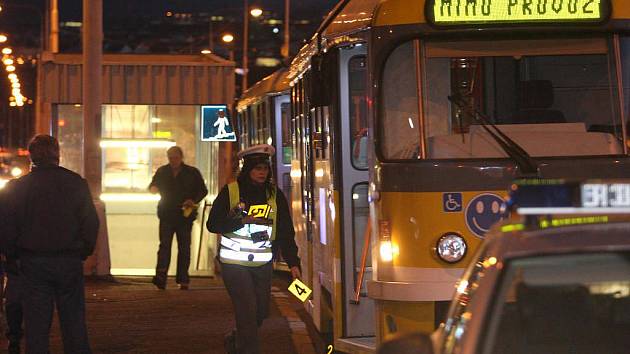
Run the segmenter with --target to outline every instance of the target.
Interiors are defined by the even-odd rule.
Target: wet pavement
[[[87,320],[91,346],[94,353],[223,353],[223,338],[234,326],[233,311],[229,297],[220,279],[204,278],[191,278],[190,290],[184,291],[177,288],[173,278],[169,278],[169,283],[166,290],[157,290],[150,282],[151,277],[116,277],[114,281],[87,279],[86,284]],[[261,340],[261,353],[285,354],[302,353],[307,354],[324,352],[315,331],[307,318],[301,303],[286,290],[288,283],[288,278],[281,273],[273,278],[271,316],[266,319],[259,333]],[[58,323],[56,317],[51,332],[51,353],[63,353]],[[1,352],[6,352],[6,341],[1,341]]]

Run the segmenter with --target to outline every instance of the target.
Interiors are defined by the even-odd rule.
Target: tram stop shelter
[[[105,204],[106,238],[100,236],[95,263],[110,265],[109,267],[96,266],[92,272],[101,275],[147,275],[154,275],[159,240],[156,210],[160,195],[149,194],[147,188],[157,168],[167,163],[166,150],[175,144],[183,149],[185,163],[197,167],[201,172],[209,191],[208,196],[200,203],[198,217],[193,224],[190,275],[213,275],[216,249],[216,236],[208,233],[204,226],[211,204],[224,180],[219,179],[220,167],[226,164],[221,151],[226,147],[217,142],[202,141],[200,124],[201,106],[213,104],[227,104],[229,108],[234,99],[234,63],[214,55],[146,55],[104,54],[102,62],[102,115],[100,130],[102,192],[99,199]],[[59,139],[61,150],[60,165],[83,175],[82,54],[45,54],[40,64],[38,120],[39,132],[49,132]],[[170,275],[175,272],[177,243],[173,241],[173,248]]]

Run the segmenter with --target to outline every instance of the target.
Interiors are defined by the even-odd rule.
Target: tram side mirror
[[[395,335],[394,337],[382,343],[377,350],[377,354],[434,354],[433,345],[430,337],[428,334],[417,332],[410,333],[407,333]]]
[[[333,55],[330,53],[320,53],[311,57],[311,65],[308,95],[309,103],[311,107],[318,107],[329,106],[332,104],[334,91],[334,77],[335,63]]]

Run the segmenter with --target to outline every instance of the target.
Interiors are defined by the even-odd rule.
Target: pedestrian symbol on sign
[[[210,105],[201,107],[201,141],[236,141],[236,137],[228,116],[227,105]]]

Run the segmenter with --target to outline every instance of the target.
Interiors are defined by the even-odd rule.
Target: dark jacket
[[[99,221],[87,183],[81,176],[67,169],[54,165],[46,165],[33,168],[32,172],[7,184],[2,201],[5,205],[6,222],[0,240],[8,258],[13,259],[28,256],[75,256],[83,259],[92,254],[96,243]]]
[[[162,221],[178,223],[185,220],[192,221],[197,216],[195,211],[186,219],[182,216],[182,205],[185,200],[190,199],[198,203],[205,197],[208,192],[201,174],[197,168],[182,163],[181,171],[174,178],[170,165],[167,164],[158,168],[149,186],[156,186],[159,190],[161,197],[158,207],[158,216]]]
[[[286,198],[280,190],[276,189],[277,194],[276,199],[277,206],[276,237],[272,243],[274,254],[280,250],[284,259],[290,267],[301,265],[297,254],[298,249],[294,239],[295,233]],[[218,234],[223,234],[235,231],[243,227],[243,225],[240,220],[229,216],[230,209],[229,192],[227,185],[222,188],[222,189],[213,203],[206,226],[209,231]],[[241,200],[246,204],[246,211],[250,205],[267,204],[267,198],[265,189],[251,184],[244,185],[239,182],[239,191]]]

